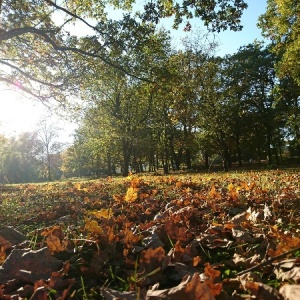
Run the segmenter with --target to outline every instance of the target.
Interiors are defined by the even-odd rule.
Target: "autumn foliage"
[[[226,175],[221,174],[153,176],[130,176],[126,178],[107,178],[95,181],[58,183],[35,185],[2,186],[1,190],[0,233],[0,299],[172,299],[297,299],[292,294],[299,295],[300,271],[300,245],[299,222],[300,176],[298,172],[268,171]]]

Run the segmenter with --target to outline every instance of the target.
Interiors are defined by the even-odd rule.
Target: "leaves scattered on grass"
[[[258,173],[253,172],[229,175],[221,174],[174,176],[131,176],[125,179],[111,178],[87,182],[19,185],[18,188],[3,190],[1,196],[0,231],[0,299],[26,298],[73,299],[170,299],[265,299],[290,299],[300,283],[299,259],[300,255],[299,213],[300,195],[300,175],[296,172],[269,171]],[[47,250],[48,268],[44,267],[45,259],[38,254]],[[22,255],[14,260],[15,253]],[[7,271],[10,264],[12,271]]]

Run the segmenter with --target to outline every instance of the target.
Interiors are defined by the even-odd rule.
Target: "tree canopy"
[[[118,59],[133,48],[138,48],[149,42],[148,37],[155,29],[158,22],[163,18],[174,16],[174,27],[177,28],[179,24],[193,17],[202,19],[209,30],[218,31],[228,28],[235,30],[241,30],[240,19],[243,11],[247,6],[243,0],[201,1],[182,1],[176,2],[163,0],[146,3],[135,15],[129,13],[136,1],[117,1],[73,0],[69,1],[33,0],[20,1],[12,0],[0,1],[0,81],[14,86],[46,103],[51,98],[64,102],[70,94],[77,94],[80,87],[80,79],[88,69],[88,64],[85,60],[98,60],[113,67],[117,67],[126,74],[147,80],[130,65]],[[70,31],[70,25],[75,23],[90,30],[89,34],[81,37]],[[107,12],[108,8],[122,9],[124,13],[123,17],[119,20],[112,19]],[[187,23],[187,31],[191,26]]]
[[[277,65],[278,73],[280,77],[289,76],[299,84],[300,84],[300,23],[299,15],[300,11],[300,3],[296,0],[268,0],[266,12],[260,17],[259,26],[261,27],[264,36],[270,39],[273,46],[273,51],[281,57]]]

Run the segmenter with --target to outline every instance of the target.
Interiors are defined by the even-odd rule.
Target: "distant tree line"
[[[7,137],[3,135],[0,135],[0,183],[4,184],[11,183],[19,183],[36,182],[49,181],[61,178],[62,174],[61,168],[62,164],[62,157],[63,145],[57,140],[59,129],[53,125],[49,124],[45,121],[41,121],[36,131],[30,132],[25,132],[16,137]]]

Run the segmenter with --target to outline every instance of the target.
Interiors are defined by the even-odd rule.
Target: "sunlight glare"
[[[5,87],[0,86],[0,96],[1,101],[0,110],[0,134],[8,137],[17,136],[25,132],[32,132],[36,130],[38,122],[43,118],[49,114],[49,110],[50,109],[37,100],[27,98],[23,97],[18,93]],[[51,122],[53,122],[59,127],[64,128],[62,135],[64,135],[59,138],[63,141],[70,142],[70,136],[74,129],[74,124],[73,126],[66,121],[59,120],[56,116],[51,117]]]

